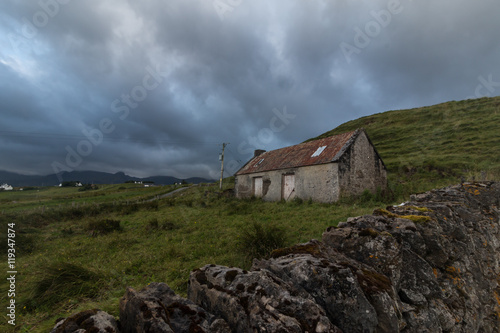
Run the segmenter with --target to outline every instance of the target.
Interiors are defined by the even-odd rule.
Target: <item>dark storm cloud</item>
[[[228,173],[232,173],[249,158],[254,148],[273,149],[297,143],[327,131],[350,119],[382,111],[428,105],[454,99],[500,95],[499,46],[497,40],[499,3],[491,0],[477,2],[448,0],[439,2],[403,0],[373,1],[251,1],[151,0],[142,2],[53,0],[28,1],[10,0],[0,4],[0,141],[1,169],[34,173],[50,173],[57,169],[98,170],[112,172],[122,171],[139,176],[163,174],[184,178],[192,176],[218,177],[218,156],[222,142],[231,142],[226,151]]]

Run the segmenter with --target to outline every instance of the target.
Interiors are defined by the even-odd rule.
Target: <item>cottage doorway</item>
[[[283,199],[287,201],[292,198],[294,197],[295,191],[295,174],[285,174],[287,175],[283,175],[282,198]]]
[[[256,197],[262,197],[263,189],[263,181],[262,177],[257,177],[253,178],[253,195]]]

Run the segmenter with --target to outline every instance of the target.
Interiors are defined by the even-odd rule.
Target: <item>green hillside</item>
[[[361,128],[365,129],[388,168],[391,186],[402,186],[406,192],[425,190],[449,183],[456,183],[462,178],[469,180],[499,180],[500,174],[500,97],[458,101],[453,101],[436,105],[406,110],[390,111],[361,118],[346,123],[313,139],[325,137]]]

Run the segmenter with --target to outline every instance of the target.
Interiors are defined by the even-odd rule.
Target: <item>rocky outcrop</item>
[[[188,300],[178,297],[165,284],[152,284],[139,292],[129,289],[120,304],[120,320],[123,332],[417,332],[500,332],[500,269],[499,264],[500,228],[500,183],[470,183],[432,191],[412,196],[410,202],[377,210],[372,215],[353,218],[327,230],[320,241],[314,240],[288,248],[275,250],[268,260],[255,260],[250,271],[220,266],[209,265],[193,271],[189,279]]]

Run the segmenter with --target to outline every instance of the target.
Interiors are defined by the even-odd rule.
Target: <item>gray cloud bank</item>
[[[413,1],[409,0],[367,1],[359,0],[341,1],[157,0],[141,1],[11,0],[0,3],[0,169],[30,174],[41,174],[74,170],[123,171],[134,176],[169,175],[181,178],[197,176],[217,178],[219,171],[218,154],[224,141],[229,143],[226,157],[228,176],[248,160],[254,148],[273,149],[297,143],[331,129],[348,120],[383,111],[429,105],[446,101],[500,95],[500,44],[498,39],[500,6],[498,1]]]

